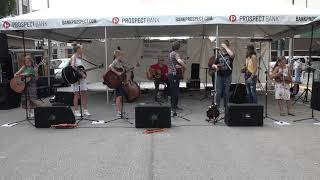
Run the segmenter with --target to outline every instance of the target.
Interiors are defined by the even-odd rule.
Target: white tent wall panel
[[[153,57],[148,56],[144,56],[144,40],[140,39],[108,39],[108,63],[110,64],[113,59],[113,52],[119,45],[125,53],[125,61],[134,66],[140,60],[140,67],[135,70],[134,69],[135,81],[148,81],[146,77],[146,72],[149,66],[157,62],[156,53]],[[184,81],[190,80],[191,74],[191,64],[196,63],[200,64],[200,78],[201,82],[205,82],[205,67],[207,67],[208,60],[213,54],[213,48],[215,44],[210,42],[210,40],[206,38],[192,38],[187,40],[186,45],[181,46],[181,51],[187,54],[182,56],[185,58],[189,57],[187,61],[187,67]],[[235,53],[235,58],[233,66],[232,82],[237,83],[235,82],[243,83],[244,79],[241,73],[241,69],[245,63],[246,45],[251,43],[250,39],[234,38],[228,38],[231,48]],[[84,49],[84,58],[88,59],[97,64],[106,64],[105,59],[105,55],[104,42],[98,41],[93,41],[90,43],[83,43]],[[102,77],[105,71],[105,67],[101,69],[88,72],[88,82],[102,82]],[[261,51],[262,59],[267,66],[271,58],[269,48],[269,43],[262,43]],[[159,50],[159,55],[163,55],[167,61],[168,56],[165,52],[169,51],[171,47],[171,43],[168,41],[162,41],[160,46],[167,49]],[[259,78],[261,82],[265,82],[265,68],[262,62],[261,63],[260,75]],[[211,83],[211,77],[208,75],[208,83]],[[92,67],[90,64],[85,63],[85,67]],[[255,43],[255,47],[259,49],[259,43]],[[225,38],[221,38],[223,41]]]

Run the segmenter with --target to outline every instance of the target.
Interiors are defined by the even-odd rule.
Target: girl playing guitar
[[[27,113],[27,114],[29,118],[33,118],[35,114],[31,111],[36,107],[41,105],[40,104],[37,97],[37,83],[38,73],[37,69],[34,65],[32,58],[30,55],[28,55],[24,57],[23,66],[14,75],[14,77],[21,77],[25,78],[30,77],[30,81],[26,84],[21,97],[21,104],[23,108],[27,108]],[[27,107],[26,106],[27,103]]]
[[[85,116],[89,116],[91,115],[88,110],[87,105],[87,89],[86,74],[82,73],[81,72],[82,78],[78,83],[77,81],[74,85],[73,83],[72,86],[74,94],[74,99],[73,101],[75,110],[74,111],[74,115],[78,117],[81,116],[80,112],[78,109],[78,101],[81,94],[81,102],[84,109],[84,111],[83,111]],[[83,50],[81,46],[77,45],[73,47],[74,53],[71,58],[71,65],[76,71],[78,66],[83,66],[83,64],[81,58],[80,58],[82,54]],[[79,85],[80,87],[80,93],[79,90]]]

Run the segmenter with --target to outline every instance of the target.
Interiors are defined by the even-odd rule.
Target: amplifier
[[[47,107],[39,107],[35,108],[35,127],[38,128],[48,128],[52,125],[65,124],[75,124],[75,117],[70,107],[66,106],[52,106],[54,107],[49,106]]]
[[[168,106],[136,106],[135,109],[135,127],[138,128],[170,128],[171,126],[171,108]]]
[[[226,125],[231,126],[263,126],[263,107],[262,105],[252,104],[228,104],[225,114],[225,121]]]

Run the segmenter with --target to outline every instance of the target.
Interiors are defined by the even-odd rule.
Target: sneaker
[[[79,110],[75,110],[74,113],[74,114],[76,117],[80,117],[81,115]]]
[[[28,112],[28,118],[34,118],[34,113],[32,112]]]
[[[91,115],[87,109],[83,109],[85,110],[83,111],[85,116],[90,116]]]
[[[119,118],[123,117],[122,116],[122,113],[121,112],[117,112],[116,116]]]
[[[176,110],[183,111],[183,108],[182,108],[178,106],[177,105]]]
[[[173,117],[177,116],[177,113],[175,111],[171,111],[171,113]]]
[[[124,112],[123,113],[119,112],[117,112],[117,117],[120,118],[128,119],[128,114]]]

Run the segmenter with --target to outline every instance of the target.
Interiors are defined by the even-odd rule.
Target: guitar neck
[[[101,66],[98,66],[86,69],[83,71],[85,72],[93,70],[98,69],[103,67],[103,65],[99,65]]]

